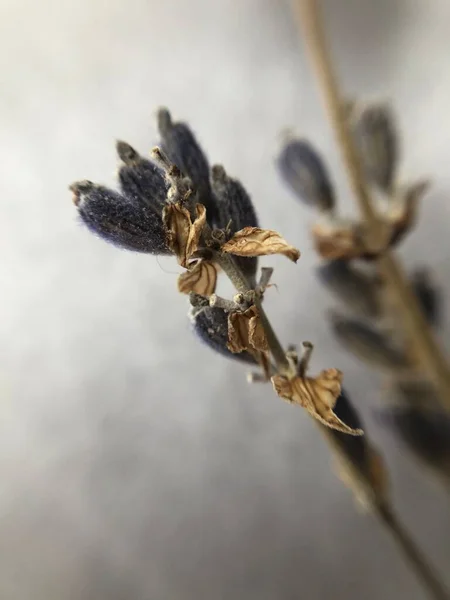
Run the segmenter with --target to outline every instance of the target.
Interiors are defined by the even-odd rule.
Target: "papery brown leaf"
[[[268,345],[264,330],[260,321],[260,317],[256,306],[253,305],[243,312],[233,312],[229,313],[228,322],[228,346],[229,350],[235,353],[241,352],[246,350],[268,352]]]
[[[187,244],[186,251],[186,255],[188,259],[198,250],[199,242],[202,232],[204,226],[206,222],[206,208],[201,204],[196,204],[196,218],[192,224],[190,228]]]
[[[196,212],[197,216],[193,223],[189,211],[179,203],[174,203],[166,205],[163,212],[163,218],[166,230],[168,246],[176,255],[180,265],[186,268],[189,260],[193,254],[197,251],[200,237],[206,221],[206,210],[204,206],[200,204],[196,204]]]
[[[181,274],[178,279],[178,290],[182,293],[188,294],[191,292],[207,297],[214,293],[216,287],[217,275],[217,270],[215,266],[212,262],[204,260],[198,260],[195,264],[188,266],[188,270]]]
[[[298,404],[306,409],[312,416],[325,425],[333,429],[352,435],[362,435],[362,430],[352,428],[347,425],[336,416],[332,410],[341,391],[341,387],[342,373],[336,369],[328,369],[322,371],[319,376],[314,378],[306,377],[296,377],[290,380],[280,375],[276,375],[272,377],[272,383],[277,394],[281,397],[291,402]]]
[[[316,250],[320,256],[326,259],[350,259],[355,258],[364,254],[365,249],[362,243],[361,234],[356,223],[339,226],[322,223],[316,223],[312,229],[312,233]]]
[[[256,227],[245,227],[234,234],[232,238],[222,246],[221,251],[239,256],[252,257],[276,254],[282,254],[296,263],[300,256],[300,252],[294,247],[290,245],[281,237],[279,233],[273,230],[267,230]]]
[[[314,240],[316,251],[324,258],[328,260],[344,259],[347,260],[360,258],[369,260],[375,258],[388,247],[392,237],[392,224],[387,221],[385,222],[380,222],[376,239],[372,240],[372,231],[367,228],[364,224],[358,223],[328,223],[320,222],[315,224],[312,229],[312,233]]]

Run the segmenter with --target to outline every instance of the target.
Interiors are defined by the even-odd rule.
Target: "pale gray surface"
[[[186,317],[186,299],[176,294],[175,262],[121,252],[88,235],[77,223],[66,185],[81,177],[111,183],[115,164],[114,139],[121,136],[145,152],[155,143],[153,110],[162,103],[193,125],[213,162],[223,162],[231,174],[241,177],[254,197],[263,225],[278,229],[304,253],[297,266],[281,258],[263,262],[276,265],[278,291],[268,293],[267,308],[284,342],[311,339],[316,345],[313,369],[335,366],[344,370],[347,386],[389,459],[398,509],[443,573],[450,559],[448,498],[418,471],[413,461],[372,421],[379,379],[337,348],[322,315],[332,303],[312,276],[315,258],[307,232],[314,216],[296,203],[279,181],[272,164],[280,131],[288,126],[313,137],[336,169],[337,157],[287,5],[273,0],[107,1],[93,0],[1,0],[1,145],[0,292],[1,296],[0,589],[1,600],[149,600],[342,598],[355,599],[425,598],[385,532],[356,512],[350,495],[332,473],[328,450],[307,416],[276,399],[269,387],[247,387],[244,368],[215,356],[192,339]],[[448,1],[328,0],[325,4],[340,71],[349,93],[392,95],[405,131],[405,175],[431,174],[437,183],[425,203],[420,229],[401,249],[407,264],[430,263],[448,292],[450,283],[448,232],[450,176],[448,157],[450,131],[449,6]],[[341,174],[335,174],[348,210],[351,206]]]

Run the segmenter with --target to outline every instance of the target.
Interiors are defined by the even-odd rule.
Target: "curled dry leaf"
[[[256,306],[253,305],[243,312],[233,312],[229,313],[228,322],[228,347],[231,352],[237,353],[248,350],[252,352],[256,351],[265,352],[269,349],[264,329],[261,323],[259,313]]]
[[[217,277],[217,270],[214,264],[209,261],[201,259],[188,265],[188,270],[181,274],[178,279],[178,290],[182,293],[188,294],[191,292],[207,297],[215,292]]]
[[[273,230],[267,230],[256,227],[245,227],[234,234],[232,238],[222,246],[221,251],[239,256],[252,257],[275,254],[282,254],[296,263],[300,256],[299,250],[289,244],[281,237],[279,233]]]
[[[193,223],[188,208],[186,208],[179,203],[168,204],[164,209],[163,217],[166,230],[168,247],[177,255],[179,264],[186,268],[188,264],[188,261],[197,250],[204,225],[206,221],[206,208],[201,204],[196,204],[196,217]]]
[[[276,392],[280,397],[293,403],[298,404],[307,410],[310,415],[326,426],[341,432],[353,435],[363,435],[362,429],[355,429],[347,425],[337,417],[333,411],[335,403],[341,392],[342,373],[336,369],[328,369],[322,371],[319,376],[314,378],[298,376],[290,380],[283,376],[279,375],[273,376],[271,380],[274,388]]]

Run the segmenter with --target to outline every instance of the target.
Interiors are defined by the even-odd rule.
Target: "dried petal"
[[[313,207],[317,208],[321,211],[332,211],[335,204],[335,198],[334,191],[325,166],[319,154],[309,143],[301,139],[292,139],[282,149],[277,162],[282,176],[300,200]]]
[[[353,135],[367,180],[387,192],[391,190],[394,180],[399,158],[399,145],[394,117],[389,106],[382,104],[374,104],[364,107],[360,110],[355,109],[352,113],[351,123]]]
[[[125,249],[154,254],[170,254],[171,250],[167,243],[161,213],[156,211],[154,207],[134,204],[118,193],[103,186],[97,185],[89,181],[81,181],[73,184],[70,188],[74,194],[74,200],[83,223],[93,232],[105,240]]]
[[[421,307],[425,315],[428,322],[432,325],[436,326],[440,324],[442,320],[442,300],[440,291],[434,284],[430,272],[425,269],[421,269],[416,271],[413,275],[411,281],[412,286]]]
[[[316,271],[321,282],[325,284],[330,290],[350,308],[363,316],[372,318],[380,315],[380,304],[378,296],[378,285],[374,278],[369,276],[354,268],[346,261],[342,260],[333,260],[317,268]]]
[[[393,229],[390,241],[390,246],[394,248],[412,229],[416,225],[418,213],[419,202],[428,190],[430,185],[429,181],[422,180],[410,185],[406,185],[399,188],[396,192],[395,197],[390,204],[386,217]]]
[[[261,323],[257,307],[253,305],[243,312],[233,312],[229,313],[228,322],[228,347],[231,352],[238,353],[249,349],[252,353],[255,350],[264,352],[268,352],[268,345],[264,330]]]
[[[168,204],[163,211],[163,217],[167,232],[168,245],[177,257],[180,265],[187,268],[188,261],[198,249],[199,242],[206,219],[206,211],[204,205],[196,204],[196,218],[193,223],[189,211],[179,203],[175,204]]]
[[[281,397],[291,402],[298,404],[306,409],[310,415],[326,426],[350,435],[363,435],[362,429],[357,428],[355,429],[349,426],[339,419],[333,411],[337,399],[341,392],[341,387],[342,373],[336,369],[328,369],[321,372],[320,375],[314,378],[306,377],[296,377],[290,380],[280,375],[276,375],[271,378],[276,393]]]
[[[300,256],[300,251],[290,245],[281,237],[279,233],[273,230],[266,230],[255,227],[246,227],[239,231],[227,242],[222,246],[221,251],[239,256],[258,256],[276,254],[282,254],[296,263]]]
[[[172,162],[179,168],[182,173],[190,178],[198,195],[197,200],[207,208],[208,220],[212,223],[216,222],[218,216],[215,200],[211,190],[209,179],[209,166],[208,161],[189,127],[185,123],[172,121],[170,113],[167,109],[160,109],[158,113],[158,127],[161,138],[162,149]]]
[[[188,270],[181,274],[178,279],[178,290],[182,293],[188,294],[191,292],[204,296],[209,296],[214,293],[216,287],[217,275],[217,271],[215,266],[212,262],[205,260],[198,260],[192,266],[188,265]]]
[[[228,313],[221,308],[205,306],[191,315],[195,333],[199,336],[200,339],[215,351],[226,357],[238,360],[248,364],[257,364],[257,361],[252,354],[244,351],[238,354],[231,352],[228,348]]]
[[[116,147],[119,157],[123,163],[120,168],[118,173],[121,191],[123,195],[133,203],[145,206],[148,205],[153,206],[161,213],[166,201],[167,188],[163,173],[154,163],[142,157],[128,144],[122,141],[118,141]]]
[[[411,364],[407,355],[400,349],[394,346],[388,338],[369,326],[358,320],[349,318],[336,314],[331,314],[331,320],[334,333],[339,341],[347,350],[351,352],[357,357],[376,367],[395,372],[411,369]]]
[[[215,165],[212,169],[212,189],[217,201],[219,217],[217,225],[221,228],[229,228],[230,233],[233,234],[239,230],[247,226],[258,227],[258,220],[251,200],[245,189],[239,181],[228,177],[223,167],[219,165]],[[236,259],[243,273],[253,281],[257,270],[257,258],[252,258],[240,257]]]

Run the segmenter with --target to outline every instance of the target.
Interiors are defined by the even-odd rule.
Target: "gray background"
[[[281,257],[262,261],[275,266],[278,289],[267,294],[267,309],[284,343],[311,339],[316,345],[312,371],[333,366],[344,370],[346,385],[390,464],[394,499],[405,520],[441,572],[448,572],[450,519],[448,497],[374,421],[381,379],[341,350],[330,334],[323,314],[333,303],[316,281],[312,270],[317,261],[307,232],[315,216],[297,203],[279,181],[273,163],[282,130],[288,127],[313,138],[328,159],[348,215],[352,205],[334,147],[287,3],[273,0],[129,0],[1,0],[1,82],[0,139],[0,290],[2,317],[0,321],[0,597],[4,600],[139,600],[345,598],[425,598],[387,534],[355,510],[352,497],[335,476],[328,450],[308,416],[275,398],[270,387],[247,386],[244,368],[214,355],[192,338],[186,316],[187,300],[176,293],[175,261],[121,252],[92,237],[77,223],[67,184],[82,177],[112,184],[115,166],[114,139],[120,136],[145,153],[155,143],[154,109],[163,104],[192,125],[213,162],[223,162],[230,174],[242,178],[254,199],[262,225],[279,230],[303,251],[296,266]],[[430,264],[447,293],[450,285],[448,229],[450,177],[448,166],[450,86],[449,49],[450,4],[445,0],[328,0],[324,4],[339,71],[348,92],[370,97],[387,96],[394,101],[404,133],[404,177],[431,175],[436,183],[424,202],[420,226],[400,251],[407,265]]]

